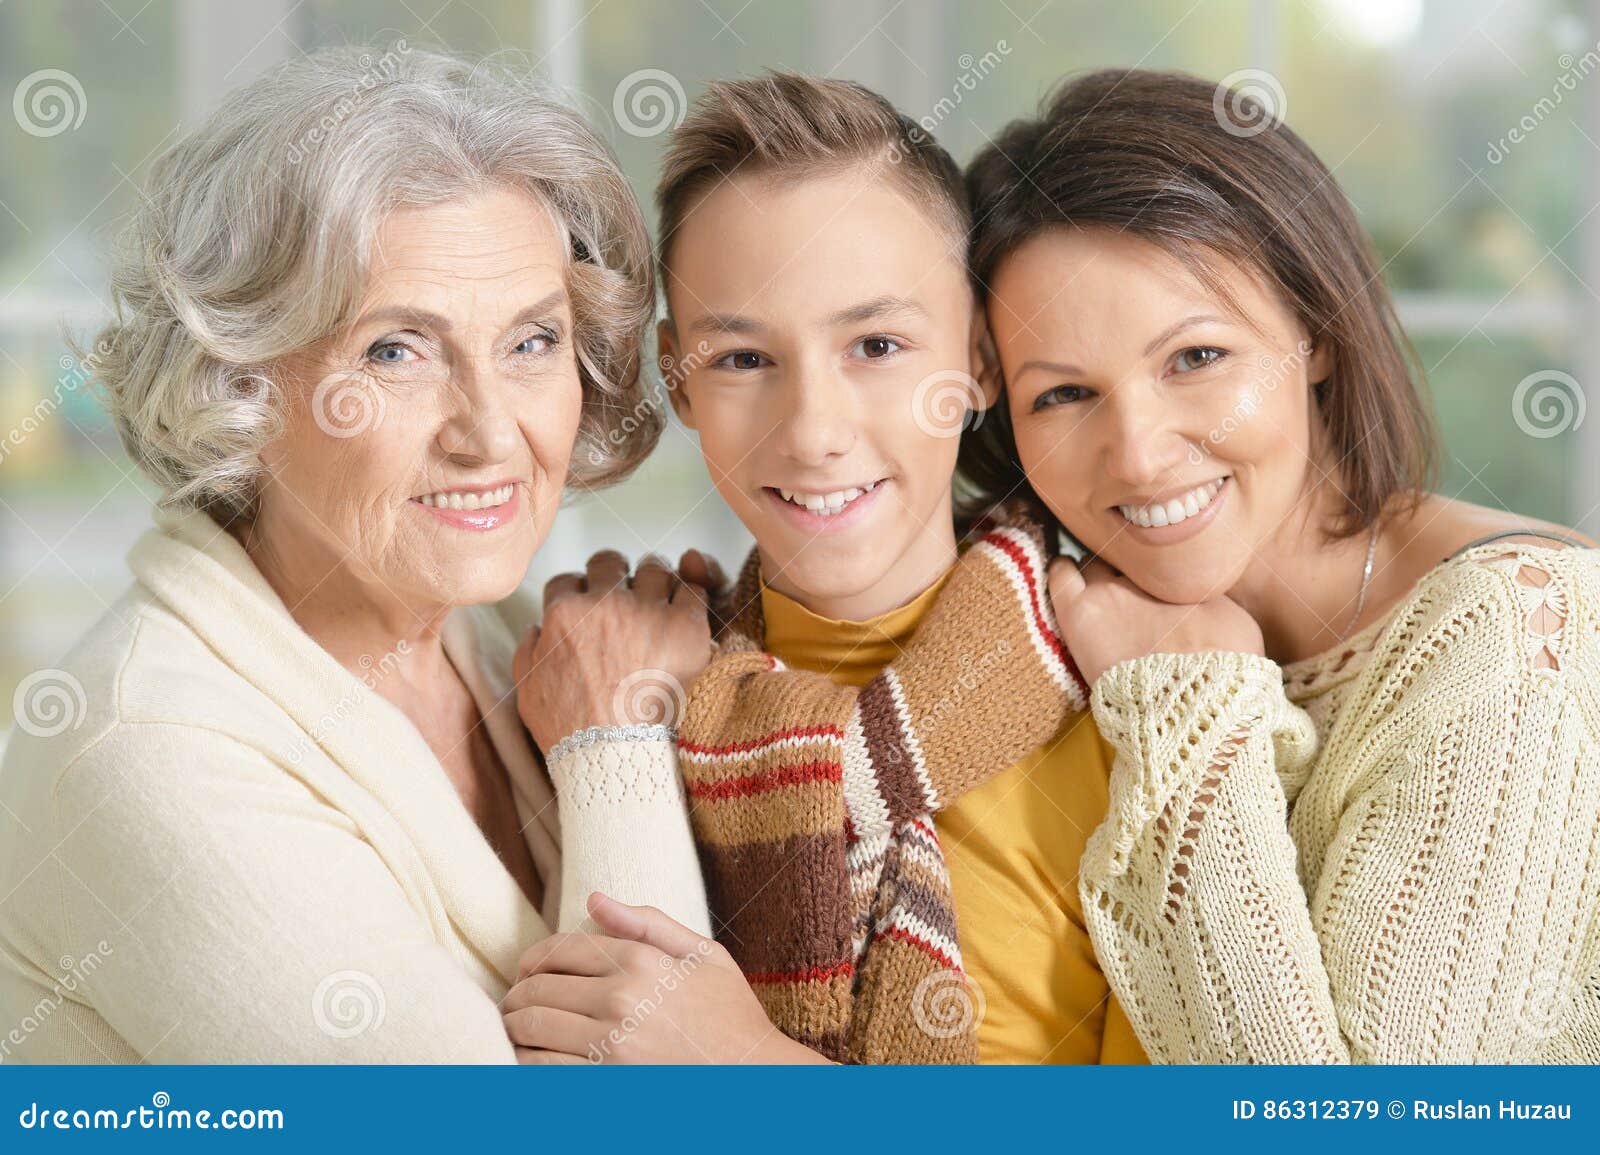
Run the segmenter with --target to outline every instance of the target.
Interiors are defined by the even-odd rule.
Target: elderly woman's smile
[[[364,298],[350,328],[290,359],[284,367],[291,395],[285,434],[262,454],[272,478],[262,488],[259,513],[250,538],[270,579],[290,603],[310,587],[323,602],[347,590],[369,598],[374,584],[421,617],[445,605],[497,600],[517,588],[558,507],[579,422],[582,394],[567,291],[565,242],[548,210],[523,192],[492,188],[454,201],[392,211],[378,228]],[[295,541],[292,560],[273,541]]]

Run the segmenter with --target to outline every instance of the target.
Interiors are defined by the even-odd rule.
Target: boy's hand
[[[534,945],[522,956],[518,982],[502,1002],[506,1031],[523,1063],[821,1063],[827,1060],[783,1035],[771,1024],[732,957],[721,945],[700,935],[651,907],[628,906],[596,892],[589,897],[589,911],[605,935],[557,934]]]

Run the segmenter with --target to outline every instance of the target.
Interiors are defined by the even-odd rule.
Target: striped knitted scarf
[[[869,1063],[974,1063],[982,997],[963,970],[949,876],[931,814],[1049,741],[1070,715],[1087,707],[1087,691],[1057,632],[1045,580],[1049,551],[1039,522],[1014,510],[976,530],[933,607],[900,656],[860,690],[787,666],[763,651],[759,564],[753,553],[729,597],[719,601],[718,654],[693,688],[680,729],[680,758],[717,935],[738,961],[772,1021],[784,1032],[835,1060]]]

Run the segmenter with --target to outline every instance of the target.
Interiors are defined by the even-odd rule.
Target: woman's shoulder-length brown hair
[[[1347,508],[1329,532],[1343,536],[1363,531],[1393,502],[1411,500],[1431,485],[1438,455],[1435,426],[1414,354],[1401,329],[1368,242],[1340,188],[1312,150],[1251,92],[1220,87],[1180,73],[1110,69],[1068,79],[1047,99],[1038,117],[1013,122],[968,165],[967,182],[976,221],[971,246],[971,270],[980,287],[989,283],[1001,262],[1026,240],[1054,227],[1111,228],[1160,245],[1206,277],[1206,255],[1219,254],[1261,277],[1289,303],[1317,346],[1326,343],[1332,354],[1330,375],[1313,389]],[[1004,403],[964,436],[958,477],[968,510],[1027,489]]]

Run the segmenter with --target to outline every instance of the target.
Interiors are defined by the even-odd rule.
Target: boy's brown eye
[[[760,365],[760,355],[752,352],[737,352],[732,355],[731,360],[733,367],[740,369],[757,369]]]

